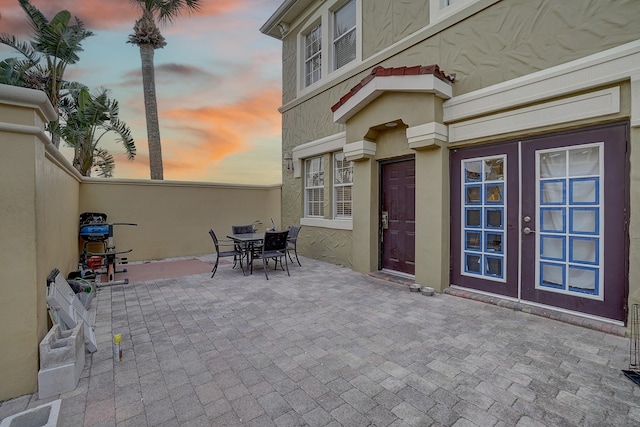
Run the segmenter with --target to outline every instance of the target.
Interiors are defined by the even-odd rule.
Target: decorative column
[[[415,273],[416,283],[434,288],[438,293],[448,286],[449,273],[449,183],[448,150],[441,148],[447,143],[448,129],[443,123],[431,122],[407,128],[406,133],[409,146],[416,151],[416,222],[415,226],[416,242],[415,254],[416,260]]]
[[[374,159],[376,151],[376,144],[370,141],[363,140],[345,144],[343,150],[346,160],[354,161],[353,212],[359,212],[353,218],[352,246],[353,250],[352,257],[353,263],[352,267],[356,271],[366,273],[377,270],[378,266],[378,237],[377,233],[378,225],[378,200],[377,163]]]

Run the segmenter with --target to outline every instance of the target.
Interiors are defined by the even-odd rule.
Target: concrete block
[[[54,325],[40,343],[40,364],[41,368],[38,373],[38,393],[40,400],[49,397],[75,389],[84,368],[85,358],[84,326],[82,320],[71,330],[61,330],[59,325]]]
[[[52,402],[27,410],[6,418],[0,423],[0,427],[54,427],[58,426],[58,422],[61,404],[61,400],[59,399]]]

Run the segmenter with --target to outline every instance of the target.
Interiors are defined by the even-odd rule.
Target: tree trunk
[[[150,170],[150,179],[163,180],[163,169],[161,144],[155,87],[154,64],[154,48],[152,44],[139,44],[142,68],[143,89],[146,119],[148,142]]]

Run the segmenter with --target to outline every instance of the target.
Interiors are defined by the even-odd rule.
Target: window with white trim
[[[343,152],[338,152],[333,155],[334,163],[333,180],[334,218],[339,219],[352,218],[352,199],[353,177],[353,161],[347,161]]]
[[[323,156],[310,158],[305,160],[305,179],[304,183],[305,187],[305,217],[324,217],[324,165]]]
[[[322,71],[322,28],[320,23],[305,35],[305,65],[304,69],[305,79],[305,86],[308,86],[320,80]]]
[[[300,91],[312,86],[333,73],[353,67],[344,67],[349,64],[353,64],[360,57],[361,43],[360,12],[362,0],[335,0],[332,2],[326,1],[314,15],[310,16],[310,25],[301,32],[299,38],[300,51],[299,56]]]
[[[334,71],[350,62],[356,58],[356,7],[355,0],[351,0],[340,8],[334,12],[333,45],[334,60],[333,65]]]

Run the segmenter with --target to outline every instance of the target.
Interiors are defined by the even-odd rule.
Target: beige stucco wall
[[[429,24],[429,0],[398,1],[378,0],[362,1],[362,20],[363,58],[369,58],[386,48],[421,29]]]
[[[106,212],[108,222],[136,223],[137,226],[114,225],[114,241],[117,251],[133,249],[127,256],[130,261],[149,260],[212,253],[213,247],[208,231],[211,227],[221,239],[230,233],[232,225],[251,224],[258,219],[264,224],[258,227],[263,230],[271,225],[271,217],[277,226],[281,227],[280,203],[280,187],[257,187],[162,181],[84,179],[80,189],[80,212]]]
[[[281,186],[241,186],[200,183],[134,180],[112,180],[83,178],[51,143],[43,130],[45,122],[55,118],[55,112],[42,92],[0,84],[0,321],[3,325],[0,336],[0,401],[37,391],[37,375],[39,368],[39,343],[50,328],[46,300],[46,279],[54,268],[58,268],[63,276],[76,269],[80,248],[78,236],[80,212],[95,211],[108,213],[108,222],[138,222],[138,227],[115,226],[116,250],[135,249],[128,258],[133,261],[213,253],[213,246],[207,232],[211,227],[220,235],[231,231],[231,225],[263,221],[262,229],[270,226],[272,217],[278,227],[287,227],[281,220]]]
[[[640,2],[608,0],[586,3],[581,0],[554,1],[550,0],[481,0],[472,7],[430,27],[425,26],[429,18],[426,0],[415,2],[390,2],[377,0],[363,3],[363,62],[351,71],[311,91],[297,95],[297,33],[306,25],[304,19],[283,39],[283,152],[291,152],[296,146],[347,130],[347,142],[360,139],[369,121],[373,126],[383,120],[352,119],[354,127],[333,123],[330,106],[334,104],[377,65],[394,66],[438,64],[445,72],[457,74],[453,88],[456,96],[538,71],[629,42],[639,37],[639,27],[635,21],[640,14]],[[296,223],[303,214],[303,180],[286,174],[283,183],[283,215],[286,222]],[[422,112],[418,107],[408,113],[411,104],[395,103],[384,117],[412,117]],[[327,240],[333,232],[325,228],[306,229],[306,233],[313,236],[309,241],[319,242]],[[544,131],[537,128],[527,134]],[[429,122],[426,112],[423,123]],[[366,109],[357,115],[367,115]],[[402,17],[412,15],[411,21]]]
[[[69,271],[77,258],[77,250],[67,243],[77,237],[77,221],[71,213],[76,213],[78,201],[79,176],[58,164],[57,151],[42,132],[45,120],[54,118],[55,114],[44,93],[0,85],[0,199],[0,320],[4,326],[0,331],[1,350],[0,355],[0,400],[35,391],[37,387],[38,344],[48,330],[48,317],[46,309],[46,279],[53,268]]]

